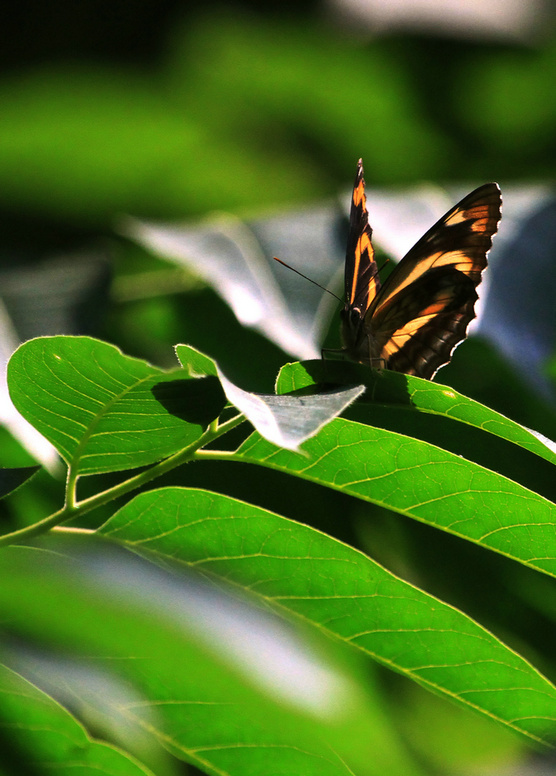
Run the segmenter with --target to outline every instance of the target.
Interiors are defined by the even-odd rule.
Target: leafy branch
[[[0,536],[0,613],[16,638],[37,640],[50,650],[63,643],[77,659],[95,653],[103,666],[141,692],[140,706],[156,716],[147,725],[128,703],[128,718],[174,754],[209,773],[242,773],[271,760],[274,767],[329,774],[366,773],[369,751],[386,732],[358,678],[358,662],[365,657],[537,744],[550,744],[556,731],[556,686],[534,666],[464,612],[401,579],[363,553],[311,527],[224,494],[193,487],[166,487],[140,492],[93,532],[49,530],[143,487],[185,463],[221,460],[272,469],[299,481],[306,480],[438,528],[503,556],[546,577],[556,575],[555,505],[544,496],[493,469],[425,440],[369,423],[399,410],[407,422],[426,413],[526,452],[548,466],[555,462],[551,442],[446,387],[402,375],[374,373],[364,367],[315,362],[286,365],[278,377],[275,395],[252,394],[230,382],[211,359],[187,345],[175,348],[182,368],[166,371],[125,355],[111,345],[84,337],[52,337],[26,342],[11,358],[8,377],[11,395],[19,412],[53,443],[68,466],[65,506],[53,514]],[[78,483],[85,476],[137,469],[142,470],[84,499],[77,498]],[[380,773],[419,772],[404,756],[402,746],[380,766]],[[218,451],[212,444],[247,420],[256,429]],[[31,469],[5,479],[4,494],[31,476]],[[1,680],[7,694],[25,691],[8,671]],[[349,653],[349,667],[335,655],[339,644]],[[31,691],[30,706],[49,701]],[[287,659],[273,650],[287,644]],[[15,659],[6,646],[6,664]]]

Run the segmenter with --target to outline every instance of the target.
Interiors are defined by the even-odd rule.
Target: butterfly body
[[[476,189],[453,208],[424,235],[394,269],[382,286],[380,281],[371,239],[372,231],[368,221],[362,163],[360,159],[353,192],[345,270],[345,303],[341,312],[343,349],[352,360],[378,368],[385,368],[430,379],[438,368],[449,361],[453,350],[465,337],[469,323],[475,316],[474,306],[478,297],[476,288],[487,265],[487,256],[501,216],[501,195],[497,184],[489,183]]]

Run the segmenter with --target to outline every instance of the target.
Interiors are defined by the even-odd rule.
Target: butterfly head
[[[362,312],[359,307],[351,306],[346,302],[340,313],[341,321],[342,337],[345,347],[357,336],[363,320]]]

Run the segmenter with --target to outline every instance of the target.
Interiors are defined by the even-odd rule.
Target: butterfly
[[[431,379],[439,368],[450,361],[453,350],[466,336],[468,325],[475,316],[474,306],[478,298],[476,290],[487,263],[487,255],[501,217],[501,194],[497,183],[488,183],[476,189],[465,197],[430,228],[397,265],[382,286],[371,240],[372,231],[369,225],[362,160],[359,159],[351,203],[350,225],[345,264],[345,302],[341,314],[342,351],[356,362]]]

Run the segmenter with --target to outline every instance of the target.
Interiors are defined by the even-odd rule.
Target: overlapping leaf
[[[307,439],[316,434],[320,429],[343,411],[365,391],[365,387],[361,385],[346,386],[308,396],[281,396],[249,392],[232,383],[221,371],[214,361],[190,346],[178,345],[175,350],[181,363],[194,376],[201,374],[217,374],[229,402],[239,409],[263,437],[277,445],[294,451]]]
[[[460,394],[450,387],[415,377],[387,371],[380,373],[359,364],[329,361],[311,361],[285,365],[280,372],[277,382],[277,393],[288,393],[314,387],[321,383],[341,383],[357,381],[366,385],[367,389],[365,399],[378,404],[391,405],[454,419],[509,441],[556,464],[556,444],[480,403]]]
[[[179,361],[183,367],[192,377],[217,376],[218,372],[218,368],[215,361],[205,354],[190,345],[179,344],[175,346],[175,351]]]
[[[329,422],[347,408],[365,390],[365,386],[353,386],[304,397],[294,396],[280,396],[247,392],[235,385],[219,371],[219,377],[227,397],[247,418],[262,436],[274,444],[290,450],[297,450],[300,445],[315,434]]]

